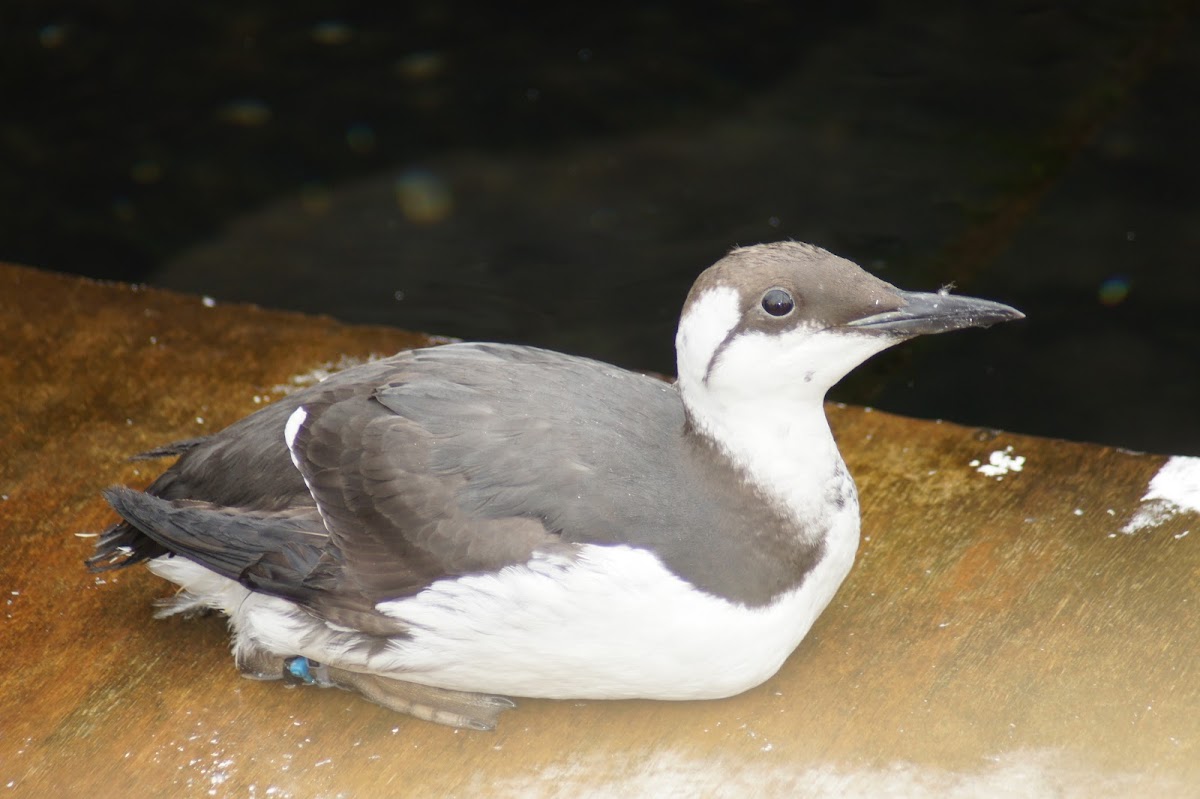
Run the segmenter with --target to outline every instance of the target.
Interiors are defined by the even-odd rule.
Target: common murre
[[[352,689],[385,706],[442,723],[488,730],[511,702],[502,697],[701,699],[734,695],[769,679],[806,634],[850,569],[859,537],[858,497],[829,430],[822,404],[826,391],[857,363],[908,337],[1022,318],[1009,306],[965,297],[902,292],[843,259],[808,244],[784,243],[737,249],[699,276],[685,303],[677,335],[678,381],[671,385],[599,362],[528,347],[492,344],[455,344],[408,352],[343,371],[203,439],[181,442],[147,454],[180,458],[143,493],[118,487],[105,494],[124,520],[104,533],[88,566],[99,572],[149,560],[151,571],[183,587],[163,615],[215,607],[230,616],[237,665],[248,677],[296,679]]]

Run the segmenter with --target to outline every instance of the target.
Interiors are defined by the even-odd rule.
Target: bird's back
[[[390,514],[358,513],[328,543],[343,560],[357,547],[374,547],[365,569],[399,568],[406,552],[404,538],[433,553],[431,560],[401,585],[379,575],[379,592],[415,592],[443,571],[477,571],[517,560],[540,545],[619,544],[653,549],[667,567],[698,587],[755,606],[797,582],[819,555],[819,536],[796,537],[793,524],[744,485],[744,477],[709,442],[691,433],[674,385],[592,360],[521,346],[462,343],[408,352],[339,373],[318,385],[289,396],[206,439],[191,444],[146,493],[168,500],[192,500],[245,513],[282,514],[321,504],[321,486],[307,485],[294,461],[309,458],[338,492],[375,493],[399,509]],[[152,538],[124,523],[103,538],[93,564],[103,567],[127,548],[137,560],[177,549],[161,530]],[[303,452],[289,451],[284,432],[289,419],[303,407],[313,430]],[[262,546],[279,547],[279,541],[263,539]]]

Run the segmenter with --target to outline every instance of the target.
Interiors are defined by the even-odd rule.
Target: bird
[[[86,566],[97,573],[147,562],[151,572],[179,586],[158,616],[218,611],[228,617],[236,667],[247,677],[344,688],[395,711],[458,728],[492,730],[514,698],[699,700],[733,696],[767,681],[801,642],[851,569],[860,537],[859,497],[825,418],[825,392],[865,359],[909,338],[1024,318],[1008,305],[947,292],[905,292],[818,246],[790,241],[734,248],[697,277],[684,303],[676,334],[677,376],[674,383],[586,358],[523,345],[469,342],[414,349],[351,367],[281,399],[212,435],[177,442],[135,457],[177,459],[143,491],[116,485],[103,493],[121,520],[102,533]]]

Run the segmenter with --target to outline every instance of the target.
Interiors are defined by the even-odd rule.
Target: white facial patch
[[[828,390],[849,371],[871,356],[895,343],[896,339],[864,333],[824,330],[802,326],[776,334],[753,331],[737,335],[721,349],[714,364],[685,363],[681,354],[679,388],[694,421],[718,440],[730,442],[740,421],[785,427],[793,425],[806,415],[824,418],[822,403]],[[719,344],[711,345],[714,353]]]
[[[740,320],[739,301],[738,293],[731,287],[717,287],[703,292],[697,300],[690,304],[680,321],[676,338],[677,360],[677,369],[681,385],[694,385],[702,382],[709,369],[709,364],[717,350]]]
[[[851,370],[873,355],[897,343],[898,339],[866,333],[801,326],[778,334],[755,332],[742,334],[730,341],[708,373],[708,384],[711,391],[729,395],[744,394],[748,400],[765,398],[769,394],[781,394],[796,398],[823,398],[827,391]]]

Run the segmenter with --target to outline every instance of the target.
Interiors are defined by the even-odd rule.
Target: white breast
[[[624,698],[691,699],[723,697],[739,693],[770,678],[803,638],[849,570],[857,543],[857,523],[838,530],[823,560],[801,585],[764,608],[748,608],[699,591],[671,573],[649,552],[626,547],[586,546],[575,561],[549,555],[495,574],[440,581],[413,598],[381,604],[378,609],[413,626],[411,641],[399,643],[372,665],[406,679],[444,687],[514,695],[565,698]]]

